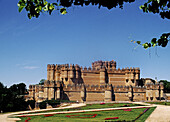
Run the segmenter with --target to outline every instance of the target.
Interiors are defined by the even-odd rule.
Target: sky
[[[156,76],[158,80],[170,80],[170,44],[164,48],[160,47],[148,49],[146,50],[140,46],[136,48],[137,45],[129,41],[132,40],[139,40],[143,43],[150,41],[153,37],[159,38],[163,32],[170,32],[170,20],[166,19],[162,19],[159,15],[150,13],[144,13],[139,8],[146,0],[138,0],[137,2],[129,4],[125,4],[123,9],[115,8],[109,10],[105,8],[98,9],[98,6],[78,7],[72,7],[67,10],[69,12],[65,15],[60,15],[58,11],[53,12],[51,16],[45,13],[41,14],[39,18],[28,19],[25,9],[19,14],[17,4],[18,0],[0,0],[0,81],[6,86],[23,82],[27,85],[34,84],[38,84],[41,79],[47,79],[47,64],[77,64],[88,67],[91,66],[91,63],[98,60],[108,61],[115,60],[117,63],[117,68],[134,67],[139,67],[141,71],[141,78],[150,78],[155,79]]]

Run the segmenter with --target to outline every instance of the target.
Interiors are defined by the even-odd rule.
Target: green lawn
[[[135,120],[135,118],[139,116],[146,108],[140,108],[138,109],[132,109],[132,111],[117,110],[105,111],[90,112],[78,113],[59,114],[56,114],[52,116],[46,117],[42,116],[44,115],[34,116],[30,116],[31,120],[28,121],[31,122],[50,122],[63,121],[67,122],[67,121],[71,122],[84,121],[106,121],[103,119],[113,117],[118,117],[120,118],[115,120],[118,121],[124,121],[122,120],[130,121]],[[146,112],[136,121],[141,122],[142,122],[146,120],[151,113],[152,113],[155,108],[151,108]],[[79,117],[92,116],[95,114],[97,114],[97,116],[93,118],[81,118],[77,118],[78,116],[72,116],[70,118],[65,116],[72,115],[78,115],[80,116]],[[23,122],[29,117],[19,117],[23,120],[19,121],[19,122]],[[93,114],[93,115],[83,115],[85,114]],[[74,117],[77,117],[75,118],[71,118]]]
[[[146,102],[152,104],[153,104],[166,105],[170,106],[170,102]]]
[[[52,110],[37,112],[32,112],[28,114],[35,113],[42,113],[51,112],[66,111],[82,110],[93,109],[108,108],[125,107],[126,107],[127,104],[127,107],[137,106],[141,106],[140,104],[136,104],[126,103],[107,103],[102,105],[98,104],[88,104],[85,106],[76,108],[62,109]],[[141,105],[143,106],[145,105]]]

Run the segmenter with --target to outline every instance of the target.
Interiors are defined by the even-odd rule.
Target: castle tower
[[[29,95],[31,99],[34,99],[35,97],[35,85],[29,85]]]
[[[48,99],[50,100],[55,98],[55,94],[54,91],[55,93],[54,87],[55,89],[55,81],[50,81],[49,90],[49,94]]]
[[[111,89],[112,86],[111,85],[107,85],[105,89],[105,95],[104,100],[107,101],[112,101],[112,87]]]
[[[106,73],[106,69],[104,67],[100,69],[100,84],[104,85],[106,82],[106,76],[105,78],[106,74],[105,71]]]
[[[55,70],[54,72],[55,68],[55,67],[54,63],[53,65],[49,65],[48,63],[47,68],[47,80],[51,80],[50,81],[54,80],[54,77],[55,73],[54,75]]]
[[[55,81],[60,81],[60,72],[57,65],[55,67]]]
[[[44,89],[43,85],[39,85],[39,93],[38,102],[42,102],[44,99],[43,95],[44,91],[43,89]]]

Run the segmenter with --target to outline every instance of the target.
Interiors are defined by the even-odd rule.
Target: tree
[[[26,92],[27,91],[26,86],[24,83],[18,83],[20,84],[15,84],[11,86],[10,87],[9,89],[13,92],[17,94],[18,95],[24,95]]]
[[[15,111],[26,110],[26,109],[28,105],[28,104],[25,100],[23,95],[25,94],[25,90],[26,86],[24,83],[16,84],[13,85],[9,88],[5,87],[0,81],[0,111],[6,112]]]
[[[99,10],[102,7],[107,7],[105,8],[111,9],[114,7],[116,8],[118,5],[122,10],[124,3],[131,3],[136,1],[134,0],[58,0],[53,2],[49,2],[46,0],[19,0],[18,4],[19,10],[20,13],[25,7],[25,9],[28,13],[28,18],[30,19],[33,17],[39,18],[40,14],[46,12],[51,15],[54,10],[56,10],[60,11],[61,14],[65,14],[67,13],[66,8],[74,6],[82,6],[82,8],[85,4],[86,6],[91,5],[98,6]],[[149,0],[138,8],[144,11],[142,12],[158,14],[164,19],[170,19],[170,0]],[[170,33],[163,33],[160,37],[159,39],[155,38],[152,39],[151,42],[147,42],[143,44],[141,44],[141,41],[136,41],[132,40],[132,42],[136,43],[139,45],[144,46],[142,47],[146,49],[148,48],[157,46],[166,47],[170,39]]]
[[[162,82],[164,86],[164,92],[166,93],[170,93],[170,82],[169,82],[166,80],[161,80],[158,82]]]
[[[40,85],[44,85],[44,83],[45,79],[41,79],[39,83]]]

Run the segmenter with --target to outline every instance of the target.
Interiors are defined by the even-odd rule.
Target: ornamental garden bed
[[[26,116],[20,117],[21,119],[22,120],[18,122],[25,122],[26,119],[31,118],[31,119],[26,122],[40,122],[53,121],[51,122],[60,121],[67,121],[71,122],[78,121],[84,121],[82,120],[89,121],[135,121],[145,121],[147,118],[152,112],[155,108],[151,107],[153,108],[145,108],[131,109],[131,111],[118,110],[102,111],[91,112],[77,113],[58,114],[53,114],[51,117],[50,113],[48,117],[48,113],[45,117],[45,115],[33,116]]]
[[[108,108],[124,107],[141,106],[142,105],[137,104],[125,103],[105,103],[103,102],[99,104],[87,104],[86,106],[74,108],[65,109],[61,109],[51,110],[39,112],[28,112],[30,113],[29,114],[38,113],[54,112],[63,111],[67,111],[82,110],[93,109]],[[28,114],[29,113],[25,113],[26,114]]]

